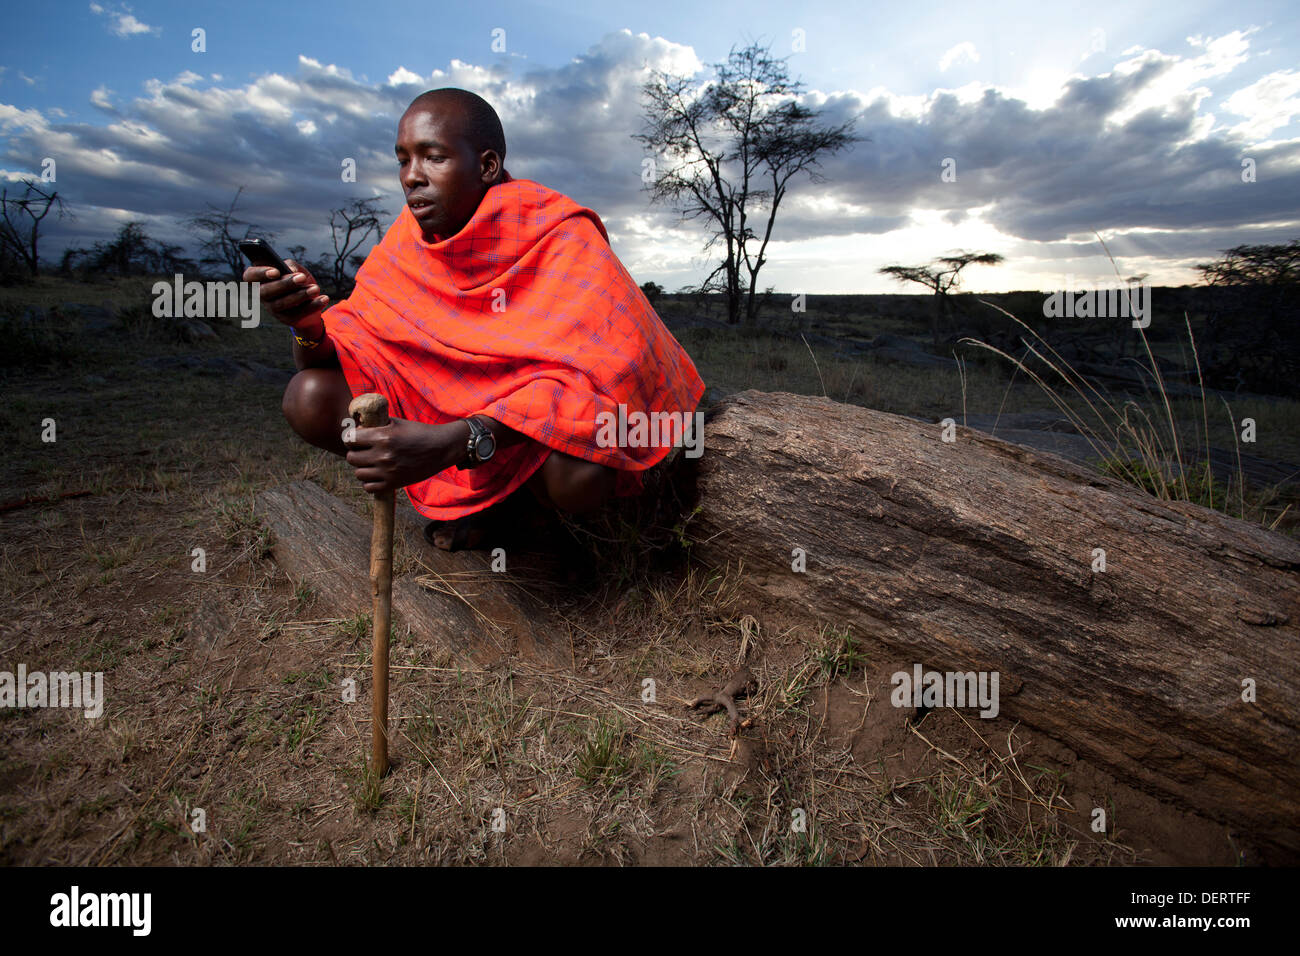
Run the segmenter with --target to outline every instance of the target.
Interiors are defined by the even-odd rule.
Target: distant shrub
[[[80,356],[74,337],[60,334],[58,323],[40,309],[33,308],[21,309],[10,305],[0,312],[0,339],[5,345],[0,350],[0,368],[23,368],[72,361]]]

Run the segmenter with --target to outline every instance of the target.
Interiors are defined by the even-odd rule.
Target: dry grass
[[[791,624],[740,597],[744,568],[706,569],[672,556],[690,517],[645,537],[630,533],[625,514],[574,531],[603,571],[596,587],[575,590],[521,578],[547,606],[548,626],[572,647],[572,668],[555,670],[510,657],[480,669],[458,666],[439,640],[396,622],[391,655],[394,773],[380,780],[367,770],[369,622],[364,613],[344,617],[278,571],[252,506],[257,491],[304,477],[364,508],[365,500],[345,464],[290,439],[280,417],[276,386],[144,369],[137,349],[171,355],[176,347],[108,343],[90,364],[13,372],[0,422],[20,439],[20,454],[0,467],[5,500],[34,493],[52,500],[3,513],[0,590],[9,611],[0,627],[0,659],[46,670],[80,667],[105,671],[105,714],[95,722],[60,711],[0,710],[0,860],[12,864],[715,863],[782,864],[1114,863],[1135,859],[1120,835],[1092,836],[1046,758],[1029,760],[1036,744],[1003,720],[968,724],[955,712],[934,713],[915,729],[882,700],[870,638],[807,622]],[[871,369],[798,344],[785,357],[774,344],[711,342],[696,359],[710,383],[823,391],[865,400],[954,407],[961,385],[885,366]],[[755,673],[758,688],[742,708],[751,725],[733,742],[724,715],[701,718],[685,702],[721,686],[742,661]],[[285,361],[284,335],[264,329],[224,334],[218,348],[269,363]],[[60,420],[58,444],[40,444],[36,423],[49,414]],[[398,573],[420,572],[421,556],[403,547],[394,559]],[[205,549],[206,571],[191,570],[196,546]],[[988,394],[1002,394],[990,372]],[[67,386],[96,375],[87,389]]]
[[[1276,529],[1290,508],[1290,503],[1278,504],[1283,496],[1283,486],[1250,489],[1240,464],[1241,448],[1237,428],[1243,416],[1221,398],[1227,418],[1219,418],[1218,440],[1227,434],[1237,455],[1237,473],[1224,485],[1211,473],[1209,451],[1212,446],[1209,403],[1205,391],[1190,321],[1184,317],[1193,364],[1201,390],[1199,406],[1187,401],[1175,402],[1170,396],[1144,329],[1139,329],[1149,362],[1143,368],[1153,385],[1146,400],[1118,399],[1084,377],[1029,325],[992,303],[984,303],[1008,317],[1027,334],[1021,340],[1027,354],[1016,357],[985,342],[972,339],[962,340],[1001,357],[1034,383],[1091,446],[1099,462],[1101,471],[1133,484],[1164,500],[1189,501]],[[1271,412],[1265,420],[1276,429],[1279,418]],[[1294,482],[1286,494],[1294,494]]]

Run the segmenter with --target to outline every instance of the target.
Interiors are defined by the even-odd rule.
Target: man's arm
[[[431,425],[395,418],[389,425],[376,428],[358,428],[346,457],[368,493],[395,490],[424,480],[463,461],[467,454],[470,429],[464,420],[438,425]],[[537,475],[541,499],[554,507],[574,512],[586,511],[598,506],[611,495],[615,486],[616,472],[613,468],[554,452]],[[484,414],[470,415],[490,431],[502,448],[528,440],[527,436]]]
[[[493,436],[496,448],[506,448],[527,440],[527,436],[512,428],[485,414],[476,414],[471,416],[485,426]],[[464,436],[464,443],[467,448],[470,434],[469,426],[462,420],[458,425]]]
[[[528,440],[526,435],[485,414],[481,413],[469,416],[484,426],[491,434],[494,440],[496,449],[506,448]],[[453,440],[462,451],[459,462],[468,454],[468,445],[471,433],[470,428],[465,419],[460,419],[446,427],[455,429]]]
[[[294,331],[293,356],[297,368],[339,367],[338,356],[323,321],[322,312],[329,304],[329,297],[323,294],[319,286],[309,272],[291,259],[286,264],[295,270],[290,276],[281,276],[276,269],[251,265],[243,274],[244,282],[260,282],[260,297],[262,302],[272,313],[276,320],[291,327]]]
[[[425,480],[463,461],[467,455],[470,428],[464,420],[434,425],[403,419],[393,419],[389,425],[372,428],[357,428],[348,449],[347,458],[367,492],[394,490]],[[474,415],[503,446],[510,446],[526,440],[526,436],[485,415]]]
[[[322,318],[318,313],[315,317],[292,327],[294,332],[292,348],[293,357],[296,367],[300,370],[308,368],[341,367],[335,347]],[[304,345],[304,341],[312,344]]]

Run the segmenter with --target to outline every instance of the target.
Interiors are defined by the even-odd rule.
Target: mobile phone
[[[266,241],[260,238],[240,240],[237,245],[242,254],[255,266],[273,268],[278,270],[281,278],[291,275],[295,271],[289,267]]]

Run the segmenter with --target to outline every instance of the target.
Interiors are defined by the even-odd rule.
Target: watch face
[[[489,434],[480,437],[476,444],[475,450],[477,458],[481,461],[485,461],[489,459],[493,456],[495,449],[495,439]]]

